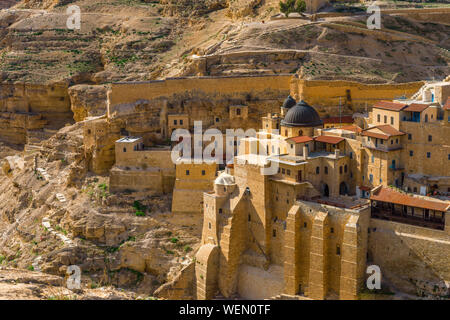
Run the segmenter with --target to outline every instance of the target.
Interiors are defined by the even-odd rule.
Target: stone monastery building
[[[437,198],[447,199],[450,192],[450,104],[431,101],[425,95],[421,101],[383,101],[376,103],[370,113],[355,124],[326,129],[316,110],[304,101],[297,102],[291,97],[287,98],[278,114],[270,114],[262,118],[262,128],[255,137],[240,139],[238,155],[234,159],[234,164],[221,173],[214,182],[214,191],[204,193],[203,200],[204,221],[203,226],[202,245],[196,257],[196,294],[198,299],[212,299],[219,294],[229,298],[235,295],[243,298],[260,299],[288,295],[301,299],[357,299],[365,283],[367,265],[380,265],[385,280],[395,287],[406,288],[414,283],[416,287],[437,286],[448,291],[444,281],[450,277],[450,203]],[[263,173],[275,164],[278,169],[268,175]],[[399,259],[391,259],[394,253]],[[430,270],[430,265],[439,270]]]
[[[111,190],[125,190],[129,188],[167,193],[173,192],[172,210],[174,214],[197,214],[203,216],[202,244],[196,256],[195,267],[194,296],[199,299],[212,299],[219,296],[261,299],[288,296],[298,299],[358,299],[364,289],[367,266],[376,265],[381,269],[383,282],[402,291],[436,295],[447,296],[450,277],[450,101],[450,84],[427,84],[409,100],[378,101],[367,114],[322,119],[314,108],[294,94],[286,99],[277,113],[269,113],[261,118],[261,129],[253,136],[246,136],[232,143],[234,159],[226,164],[171,162],[171,146],[145,146],[143,138],[123,136],[115,145],[115,165],[111,170]],[[178,114],[167,114],[167,133],[179,128],[192,131],[190,119]],[[245,129],[248,107],[241,105],[230,105],[230,123]],[[219,125],[223,119],[214,118]]]

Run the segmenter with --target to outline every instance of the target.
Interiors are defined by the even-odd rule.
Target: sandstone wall
[[[368,247],[370,264],[377,264],[381,269],[382,277],[389,281],[394,287],[400,290],[414,294],[420,294],[424,291],[428,294],[432,294],[435,286],[439,287],[443,281],[450,281],[450,236],[444,231],[440,231],[376,219],[370,219],[369,243]],[[431,292],[427,292],[426,288],[431,288]]]
[[[68,97],[66,84],[39,85],[35,84],[5,84],[0,84],[0,139],[9,143],[24,144],[27,142],[28,134],[28,130],[57,129],[62,127],[67,123],[73,123],[73,115],[70,109],[70,102]]]
[[[291,94],[306,101],[311,105],[318,107],[318,111],[323,114],[327,112],[333,114],[337,114],[340,97],[343,108],[342,110],[346,110],[345,106],[349,106],[350,111],[357,112],[365,111],[365,106],[370,107],[376,102],[380,100],[390,100],[405,95],[408,97],[414,94],[423,86],[424,82],[418,82],[399,84],[365,84],[349,81],[340,81],[302,80],[304,79],[293,78],[291,86]]]

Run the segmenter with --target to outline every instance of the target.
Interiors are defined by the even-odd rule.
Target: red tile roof
[[[326,136],[322,135],[322,136],[315,137],[314,140],[320,142],[331,144],[337,144],[345,140],[345,139],[341,137],[331,136]]]
[[[374,108],[385,109],[383,110],[399,111],[403,110],[407,105],[407,104],[398,103],[394,102],[386,101],[380,101],[376,103],[375,102]]]
[[[390,125],[380,125],[375,127],[379,129],[382,131],[386,134],[390,136],[399,136],[404,135],[406,134],[396,129]]]
[[[399,136],[404,135],[406,134],[402,132],[389,125],[381,125],[373,127],[364,130],[362,133],[363,136],[367,136],[381,139],[386,140],[390,138],[388,137],[395,136]],[[373,128],[377,128],[383,132],[381,135],[381,133],[371,132],[370,130],[375,129]]]
[[[307,136],[297,136],[299,137],[294,137],[288,138],[285,140],[293,141],[295,143],[303,143],[308,142],[314,140],[311,137]]]
[[[322,120],[324,124],[328,124],[333,123],[333,124],[346,123],[353,123],[353,116],[349,115],[351,116],[333,117],[323,118]]]
[[[371,195],[370,200],[385,202],[414,207],[433,210],[443,212],[447,211],[450,207],[450,202],[442,202],[416,197],[393,190],[389,188],[382,187],[377,190]]]
[[[363,130],[363,129],[356,125],[351,125],[347,126],[344,126],[339,129],[350,131],[357,133],[361,133]]]
[[[450,110],[450,96],[447,100],[447,101],[443,108],[445,109],[443,110]]]
[[[416,112],[421,112],[428,108],[430,106],[427,104],[420,104],[414,103],[412,104],[411,104],[404,109],[403,110],[403,111]]]

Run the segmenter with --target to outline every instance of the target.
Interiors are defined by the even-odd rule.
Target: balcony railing
[[[391,151],[399,150],[403,148],[401,145],[388,145],[387,143],[385,144],[376,144],[370,141],[363,141],[362,144],[362,146],[370,149],[373,149],[386,152]]]

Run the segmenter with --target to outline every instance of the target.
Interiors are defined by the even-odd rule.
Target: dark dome
[[[286,114],[285,118],[282,120],[281,125],[291,127],[313,127],[322,125],[322,122],[318,114],[314,108],[310,106],[304,101],[302,100],[293,107],[289,109],[289,110]]]
[[[297,102],[296,101],[293,97],[289,95],[284,102],[282,107],[285,108],[289,109],[296,105]]]

